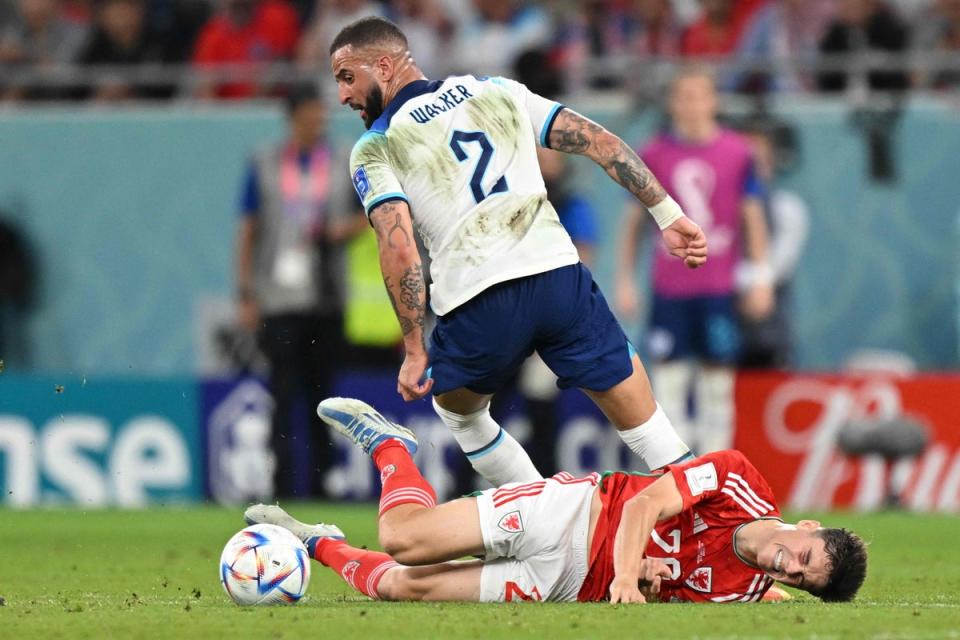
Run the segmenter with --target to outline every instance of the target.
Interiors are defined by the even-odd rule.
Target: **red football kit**
[[[780,518],[780,513],[768,484],[751,463],[739,451],[729,450],[704,455],[682,464],[668,466],[665,472],[673,475],[683,500],[682,512],[656,525],[645,551],[645,557],[662,559],[671,571],[671,577],[661,581],[660,601],[703,602],[756,602],[774,583],[761,569],[750,566],[739,557],[734,546],[734,534],[739,526],[761,518]],[[588,574],[578,594],[578,601],[599,601],[609,599],[609,588],[614,576],[613,554],[615,537],[625,502],[662,476],[622,472],[604,474],[600,487],[603,508],[597,522],[590,555]]]

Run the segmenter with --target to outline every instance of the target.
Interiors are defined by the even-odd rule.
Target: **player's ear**
[[[810,530],[811,531],[820,528],[821,524],[819,521],[813,520],[802,520],[797,523],[798,529]]]
[[[380,55],[376,62],[376,68],[380,81],[388,82],[393,76],[395,66],[392,57],[388,55]]]

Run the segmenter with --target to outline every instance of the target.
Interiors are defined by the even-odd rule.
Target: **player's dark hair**
[[[343,28],[334,39],[329,50],[330,56],[340,48],[350,45],[357,48],[375,44],[394,43],[407,48],[407,38],[397,25],[386,19],[379,17],[372,16],[363,18],[352,23]]]
[[[845,529],[829,528],[816,532],[824,540],[829,566],[828,581],[824,588],[810,592],[826,602],[847,602],[852,600],[864,581],[866,575],[867,555],[865,542],[857,534]]]

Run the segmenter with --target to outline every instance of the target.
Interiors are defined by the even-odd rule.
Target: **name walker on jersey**
[[[464,85],[456,85],[455,87],[448,90],[439,95],[436,101],[414,109],[410,113],[411,117],[419,124],[425,124],[438,115],[452,109],[473,96]]]

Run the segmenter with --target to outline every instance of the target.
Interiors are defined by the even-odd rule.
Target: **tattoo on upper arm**
[[[648,167],[625,142],[594,122],[569,109],[563,109],[558,115],[551,129],[549,139],[551,148],[563,152],[587,155],[603,167],[610,176],[636,196],[645,205],[652,206],[662,200],[667,193]]]
[[[549,139],[550,148],[559,151],[578,154],[583,153],[590,147],[593,138],[603,131],[602,127],[571,110],[564,108],[557,116],[551,129]]]
[[[412,238],[402,223],[400,204],[396,201],[389,201],[378,206],[371,212],[370,219],[381,243],[385,242],[389,248],[396,248],[400,246],[409,247],[412,242]]]

